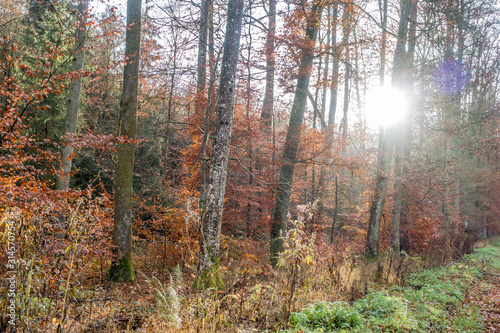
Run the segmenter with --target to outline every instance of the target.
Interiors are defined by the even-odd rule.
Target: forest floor
[[[390,268],[385,282],[364,281],[358,277],[379,270],[381,266],[368,266],[360,261],[344,261],[336,268],[329,263],[327,269],[318,268],[301,276],[280,275],[273,270],[255,267],[228,267],[232,272],[226,272],[226,290],[194,291],[189,284],[190,277],[176,276],[175,272],[159,278],[147,278],[145,274],[139,273],[137,283],[111,283],[104,281],[97,281],[78,294],[68,308],[68,315],[62,326],[58,320],[45,321],[49,331],[72,332],[270,332],[500,332],[500,238],[477,244],[475,252],[445,266],[433,268],[411,264],[413,268],[405,270],[401,268],[405,264],[394,264],[391,258],[390,265],[405,273],[404,283],[389,282]],[[299,281],[291,291],[290,283],[295,277]],[[345,280],[340,288],[342,276],[352,284],[348,289]],[[356,279],[353,272],[362,267]]]
[[[484,323],[484,328],[485,332],[500,332],[500,241],[493,242],[491,247],[480,248],[476,250],[476,253],[482,253],[487,259],[489,256],[489,264],[483,275],[483,279],[472,285],[472,286],[467,295],[465,302],[473,305],[479,308],[479,313]]]

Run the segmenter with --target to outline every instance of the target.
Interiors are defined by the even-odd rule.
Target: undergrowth
[[[500,242],[494,245],[477,249],[475,253],[465,256],[460,260],[452,263],[445,267],[421,270],[408,276],[403,286],[394,286],[386,290],[372,290],[363,298],[357,300],[351,304],[344,302],[330,302],[318,301],[305,307],[300,311],[291,314],[290,328],[282,332],[428,332],[442,332],[446,331],[461,332],[483,332],[484,326],[475,306],[463,303],[468,291],[472,285],[480,280],[487,270],[500,271]]]
[[[145,249],[143,254],[136,252],[135,257],[145,255],[144,260],[137,260],[138,282],[116,284],[105,281],[102,267],[108,265],[99,255],[97,244],[89,242],[89,234],[99,240],[100,236],[92,227],[96,218],[104,218],[112,210],[103,208],[89,199],[80,209],[68,213],[68,228],[58,238],[48,239],[59,247],[54,249],[53,261],[44,262],[25,256],[26,260],[17,275],[18,285],[16,301],[20,322],[18,331],[116,332],[139,329],[145,332],[279,332],[438,332],[442,331],[465,332],[481,332],[483,327],[476,308],[464,301],[470,286],[479,280],[486,270],[493,272],[500,269],[500,243],[495,247],[485,246],[445,267],[424,269],[424,261],[416,257],[383,255],[377,263],[368,263],[348,244],[339,239],[335,245],[323,243],[320,232],[314,238],[304,231],[307,225],[301,216],[285,237],[285,249],[280,258],[278,267],[274,269],[266,262],[267,250],[260,242],[240,241],[230,237],[222,237],[221,271],[226,287],[222,290],[211,289],[197,290],[190,288],[197,268],[190,260],[170,271],[156,264],[155,257]],[[1,331],[6,331],[7,304],[4,298],[2,304]],[[12,211],[8,217],[15,220]]]

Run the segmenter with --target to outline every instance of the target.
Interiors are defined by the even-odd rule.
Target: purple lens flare
[[[466,65],[459,61],[453,60],[447,60],[441,64],[435,69],[434,74],[434,81],[437,88],[442,92],[449,94],[454,94],[459,93],[468,82],[470,78],[470,74],[468,69]]]

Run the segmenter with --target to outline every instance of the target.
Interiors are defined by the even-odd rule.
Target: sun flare
[[[380,87],[372,90],[367,94],[365,108],[367,125],[376,128],[380,126],[388,126],[396,124],[407,112],[409,104],[408,98],[403,91],[402,91],[390,86]]]

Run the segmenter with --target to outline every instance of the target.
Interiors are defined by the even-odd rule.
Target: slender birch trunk
[[[77,26],[75,31],[76,41],[72,62],[72,72],[77,72],[83,70],[85,52],[84,48],[86,39],[87,29],[86,29],[88,5],[89,0],[82,0],[78,2],[77,11]],[[78,112],[81,90],[82,79],[80,75],[69,83],[69,96],[65,123],[66,125],[65,134],[75,134],[78,116]],[[68,189],[69,185],[72,162],[73,146],[67,145],[62,149],[61,162],[61,168],[62,174],[58,177],[56,186],[58,190]]]
[[[222,215],[225,192],[229,151],[234,110],[234,101],[236,74],[241,32],[244,0],[230,0],[228,4],[227,24],[219,85],[216,123],[209,175],[207,186],[207,194],[201,221],[202,225],[200,239],[200,249],[197,275],[193,285],[198,288],[215,287],[222,288],[223,284],[220,274],[219,262]]]

